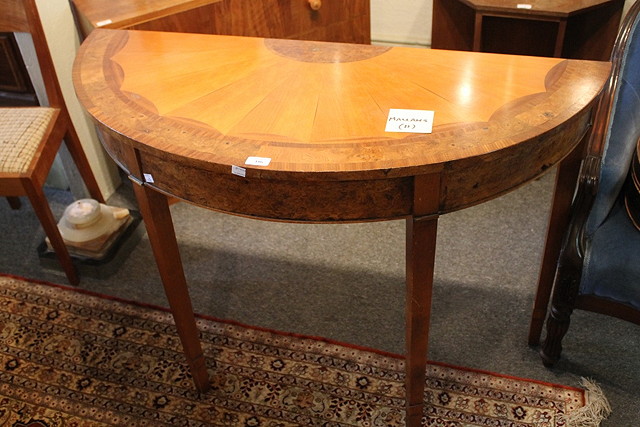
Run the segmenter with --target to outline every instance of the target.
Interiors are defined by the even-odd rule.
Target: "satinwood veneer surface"
[[[108,136],[105,147],[123,167],[141,179],[145,173],[153,179],[152,185],[169,194],[212,208],[251,216],[300,221],[385,219],[409,215],[412,211],[411,177],[438,172],[441,176],[439,213],[455,210],[495,197],[533,178],[565,157],[588,128],[592,105],[611,69],[608,63],[480,53],[222,36],[96,29],[80,49],[74,73],[78,97]],[[388,113],[391,108],[435,111],[433,130],[430,134],[384,132]],[[268,166],[249,166],[244,163],[251,156],[271,159]],[[245,178],[232,173],[233,165],[247,169]],[[127,153],[131,148],[139,158],[134,165]]]

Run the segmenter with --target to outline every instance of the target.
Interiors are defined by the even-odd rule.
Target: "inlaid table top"
[[[93,33],[80,49],[73,75],[79,99],[102,128],[142,153],[152,154],[169,163],[190,165],[209,173],[231,175],[235,166],[244,168],[247,179],[294,181],[353,181],[391,179],[442,171],[443,190],[440,212],[452,211],[499,195],[537,176],[566,155],[578,143],[573,133],[590,119],[589,108],[604,84],[610,69],[609,63],[467,52],[191,34],[149,32],[103,29]],[[433,133],[385,132],[390,109],[434,110]],[[267,166],[245,164],[250,156],[270,160]],[[381,217],[401,216],[410,213],[399,208]],[[106,145],[108,150],[128,171],[127,162]],[[161,178],[161,170],[147,170],[143,172]],[[209,206],[231,211],[228,206]],[[260,216],[259,212],[238,212]],[[162,181],[154,181],[162,189]]]

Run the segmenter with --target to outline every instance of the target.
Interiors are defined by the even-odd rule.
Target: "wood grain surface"
[[[142,1],[120,0],[72,0],[75,7],[80,11],[82,15],[93,27],[116,28],[125,28],[131,25],[138,24],[203,6],[218,2],[223,0],[164,0]]]
[[[396,180],[398,186],[388,190],[401,195],[402,178],[436,172],[443,173],[440,212],[452,211],[495,197],[537,176],[566,156],[589,127],[590,109],[609,73],[609,63],[451,51],[222,36],[113,30],[97,30],[81,47],[73,75],[80,100],[110,137],[105,147],[122,166],[131,171],[131,161],[123,158],[121,145],[134,149],[145,172],[152,175],[159,190],[199,203],[215,195],[203,185],[182,193],[175,177],[183,176],[203,182],[235,180],[231,166],[242,166],[257,193],[275,181],[297,187],[303,182]],[[390,108],[436,111],[432,134],[391,133],[384,130]],[[249,155],[271,159],[266,168],[244,165]],[[380,213],[384,218],[410,214],[406,206]],[[231,211],[235,206],[202,203],[210,207]]]
[[[370,9],[369,0],[268,0],[252,1],[236,0],[71,0],[81,32],[86,36],[96,28],[129,29],[231,35],[359,43],[370,44]]]
[[[536,56],[551,56],[576,59],[609,60],[613,44],[618,31],[625,0],[536,0],[519,2],[504,0],[433,0],[432,48],[458,50],[467,50]]]

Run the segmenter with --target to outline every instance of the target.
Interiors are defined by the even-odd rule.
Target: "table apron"
[[[440,174],[439,187],[428,189],[428,197],[438,198],[434,212],[419,213],[419,215],[436,215],[459,210],[498,197],[539,176],[567,156],[581,140],[591,126],[591,109],[586,109],[552,131],[538,135],[517,145],[483,155],[432,166],[429,172],[393,177],[349,180],[315,179],[296,179],[293,173],[291,179],[273,179],[255,176],[249,168],[245,177],[217,168],[208,169],[197,163],[161,152],[134,148],[134,142],[103,127],[103,146],[109,154],[132,178],[168,195],[214,210],[261,219],[291,222],[356,222],[397,219],[415,215],[415,178],[422,175]]]
[[[221,173],[178,164],[146,152],[140,152],[142,170],[152,175],[154,182],[151,186],[169,195],[215,210],[262,219],[295,222],[344,222],[377,220],[401,218],[411,214],[413,201],[413,177],[349,181],[307,181],[262,179],[238,176],[231,173]]]

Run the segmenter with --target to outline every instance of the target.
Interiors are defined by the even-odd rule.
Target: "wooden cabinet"
[[[315,11],[309,0],[158,0],[152,2],[141,0],[72,0],[78,24],[85,36],[95,28],[125,28],[132,29],[248,36],[359,43],[370,43],[370,11],[369,0],[318,0],[319,8]]]
[[[550,56],[583,59],[608,60],[619,25],[625,0],[583,0],[577,1],[555,0],[525,0],[521,1],[499,0],[434,0],[433,7],[432,48],[490,52],[542,56]]]
[[[13,33],[0,33],[0,106],[8,106],[37,105],[37,99],[25,66],[16,43]]]

